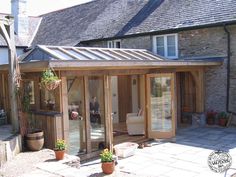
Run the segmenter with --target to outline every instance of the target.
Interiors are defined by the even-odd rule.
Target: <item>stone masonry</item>
[[[214,28],[209,28],[194,30],[180,32],[178,35],[179,53],[179,58],[194,57],[219,56],[225,57],[224,64],[219,67],[207,68],[205,78],[205,111],[209,110],[222,111],[226,111],[227,76],[227,37],[223,27],[216,27]]]

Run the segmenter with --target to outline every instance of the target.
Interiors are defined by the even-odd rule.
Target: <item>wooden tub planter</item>
[[[35,131],[31,133],[26,134],[26,143],[29,150],[34,151],[38,151],[42,149],[44,144],[44,135],[43,131],[39,130],[38,130],[36,131]]]

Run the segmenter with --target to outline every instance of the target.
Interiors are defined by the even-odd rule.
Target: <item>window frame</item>
[[[117,42],[119,42],[120,44],[120,48],[123,48],[121,46],[121,40],[119,39],[115,40],[113,40],[107,41],[107,48],[113,48],[117,48]],[[110,47],[110,46],[111,46],[112,47]]]
[[[164,56],[162,57],[165,57],[169,59],[177,59],[178,57],[178,35],[177,33],[173,33],[171,34],[157,35],[153,36],[153,53],[157,54],[157,37],[163,37],[164,39]],[[174,56],[168,56],[168,52],[167,37],[170,36],[174,36],[175,38],[175,51],[176,55]]]

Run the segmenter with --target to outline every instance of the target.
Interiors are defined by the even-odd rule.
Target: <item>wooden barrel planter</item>
[[[42,149],[44,144],[44,135],[43,131],[34,131],[36,132],[26,134],[26,143],[29,150],[33,151],[37,151]]]

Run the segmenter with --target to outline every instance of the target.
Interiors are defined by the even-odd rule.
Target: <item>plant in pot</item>
[[[41,81],[41,85],[48,90],[52,90],[56,89],[59,85],[61,81],[53,71],[53,70],[49,68],[50,69],[46,69],[42,74]]]
[[[227,113],[222,111],[222,113],[221,111],[218,115],[219,123],[220,126],[226,126],[228,120],[228,116],[229,117]]]
[[[215,124],[215,120],[217,113],[216,111],[211,110],[207,112],[206,115],[207,124],[210,125],[214,125]]]
[[[115,168],[115,163],[113,159],[113,153],[107,149],[104,149],[101,153],[100,155],[102,166],[101,165],[103,173],[108,174],[112,174]]]
[[[57,160],[62,160],[64,157],[65,152],[66,148],[67,144],[66,146],[65,140],[61,139],[58,139],[56,142],[54,150],[55,154]]]
[[[44,144],[44,134],[42,130],[40,129],[36,129],[35,126],[36,125],[34,121],[33,115],[30,109],[31,97],[33,96],[30,94],[32,91],[32,82],[24,81],[23,83],[23,87],[20,91],[18,88],[17,92],[19,104],[19,112],[20,126],[20,130],[22,137],[25,137],[25,142],[28,149],[32,151],[37,151],[42,149]]]

